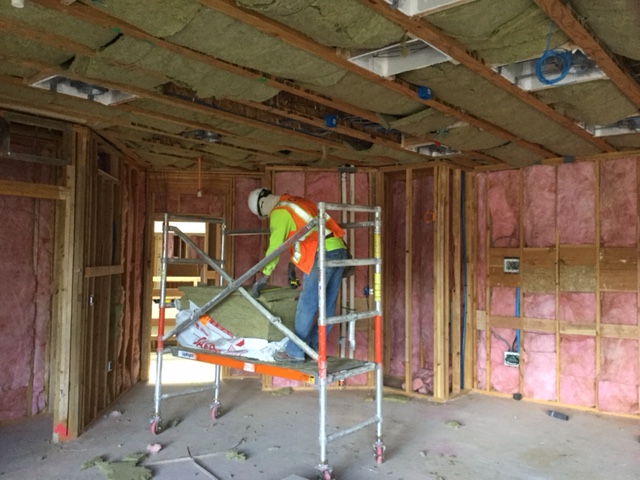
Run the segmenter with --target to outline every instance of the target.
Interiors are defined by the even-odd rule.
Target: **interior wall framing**
[[[463,333],[467,319],[463,324],[462,307],[467,298],[463,293],[463,270],[462,245],[467,245],[462,236],[462,195],[463,173],[441,165],[433,167],[396,168],[382,169],[384,205],[384,224],[385,320],[385,386],[402,390],[407,394],[427,394],[436,400],[443,401],[471,387],[468,375],[470,360],[464,356]]]
[[[141,293],[146,184],[146,173],[85,127],[38,117],[4,112],[11,123],[11,155],[2,159],[1,198],[35,199],[37,207],[32,216],[38,226],[34,234],[44,243],[22,241],[16,245],[16,258],[33,246],[38,265],[50,264],[50,275],[40,272],[35,283],[48,286],[36,302],[38,323],[31,331],[36,354],[14,342],[6,350],[9,355],[20,355],[31,362],[31,386],[27,388],[30,406],[24,415],[46,412],[53,416],[53,441],[62,441],[75,438],[119,396],[139,380],[141,352]],[[21,225],[20,214],[29,210],[6,208],[7,224]],[[15,275],[13,288],[22,292],[31,282],[23,275]],[[11,379],[0,379],[0,390],[8,389]],[[9,331],[21,332],[10,322],[2,322]],[[18,404],[19,398],[8,395],[2,397]],[[13,318],[22,318],[25,325],[29,325],[29,318],[18,314]],[[55,171],[48,177],[45,171]],[[49,217],[49,224],[42,224]]]
[[[639,157],[619,155],[571,163],[533,166],[520,170],[475,174],[477,217],[468,219],[468,228],[476,233],[475,267],[477,284],[475,301],[477,362],[475,389],[497,395],[522,394],[524,398],[544,403],[601,412],[636,416],[640,413],[639,400],[640,370],[638,308],[638,247]],[[520,356],[518,367],[504,365],[504,351],[518,348]],[[503,273],[504,258],[519,258],[520,273]],[[517,333],[521,342],[514,342]]]

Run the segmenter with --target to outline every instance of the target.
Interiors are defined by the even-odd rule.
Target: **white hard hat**
[[[265,188],[259,188],[250,192],[248,199],[248,206],[250,211],[261,219],[266,219],[267,215],[262,214],[261,205],[263,199],[272,193],[269,189]]]

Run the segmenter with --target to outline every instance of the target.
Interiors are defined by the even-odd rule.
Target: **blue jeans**
[[[303,274],[303,286],[297,306],[294,329],[294,333],[316,351],[318,344],[318,329],[315,319],[319,304],[319,283],[318,260],[317,255],[312,269],[309,274]],[[325,279],[326,283],[326,317],[333,316],[335,311],[336,303],[342,279],[343,267],[328,267],[326,271]],[[304,358],[304,352],[293,341],[288,341],[285,352],[291,357]],[[337,249],[325,253],[326,260],[342,260],[347,258],[347,249]],[[327,325],[326,331],[328,336],[331,326]]]

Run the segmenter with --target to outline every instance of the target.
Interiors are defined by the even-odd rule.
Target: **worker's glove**
[[[289,263],[288,268],[288,280],[289,286],[293,289],[295,289],[299,287],[300,283],[297,277],[295,265],[293,263]]]
[[[268,278],[268,276],[263,276],[255,282],[252,287],[252,296],[257,299],[260,295],[261,290],[263,289],[267,282]]]

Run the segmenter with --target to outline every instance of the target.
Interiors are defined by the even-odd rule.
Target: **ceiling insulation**
[[[550,21],[531,0],[477,0],[472,2],[426,16],[426,20],[458,40],[487,63],[494,65],[510,64],[516,61],[536,57],[544,52]],[[565,43],[569,39],[555,27],[552,32],[550,47],[554,48]]]
[[[346,2],[342,0],[236,0],[237,4],[263,14],[267,17],[302,32],[321,44],[350,49],[375,49],[399,42],[404,38],[405,33],[403,29],[357,2]]]
[[[25,0],[25,8],[2,7],[0,22],[0,100],[18,109],[43,111],[84,122],[117,144],[126,146],[152,168],[194,168],[194,158],[202,157],[208,168],[260,169],[267,165],[335,166],[347,163],[363,165],[427,164],[436,161],[456,163],[458,156],[434,157],[418,154],[402,147],[435,141],[460,152],[460,165],[529,165],[551,157],[580,156],[640,148],[640,133],[595,138],[580,126],[611,124],[637,113],[640,106],[640,86],[628,61],[640,59],[640,11],[635,0],[569,0],[580,25],[586,24],[596,35],[584,49],[585,34],[571,29],[561,16],[552,21],[534,0],[474,0],[420,17],[408,18],[382,0],[157,0],[151,9],[146,2],[80,0],[65,6],[58,0]],[[548,43],[551,49],[573,43],[600,58],[611,54],[609,66],[598,65],[609,78],[548,88],[524,94],[490,68],[539,57]],[[384,78],[348,61],[348,56],[400,43],[393,55],[405,56],[404,42],[419,34],[427,36],[452,60]],[[56,92],[30,88],[28,84],[52,74],[137,95],[134,99],[109,107]],[[205,141],[218,134],[217,143]],[[568,9],[559,15],[573,15]]]
[[[585,20],[587,24],[613,52],[640,61],[640,6],[637,0],[610,0],[605,2],[592,0],[572,0],[571,4],[578,14]]]
[[[595,154],[597,150],[582,139],[564,129],[560,125],[550,122],[548,118],[478,75],[459,65],[445,63],[402,74],[401,77],[408,82],[425,85],[432,89],[435,95],[450,103],[455,104],[473,115],[489,120],[493,123],[541,145],[545,145],[554,152],[562,156],[572,153],[579,155]]]

